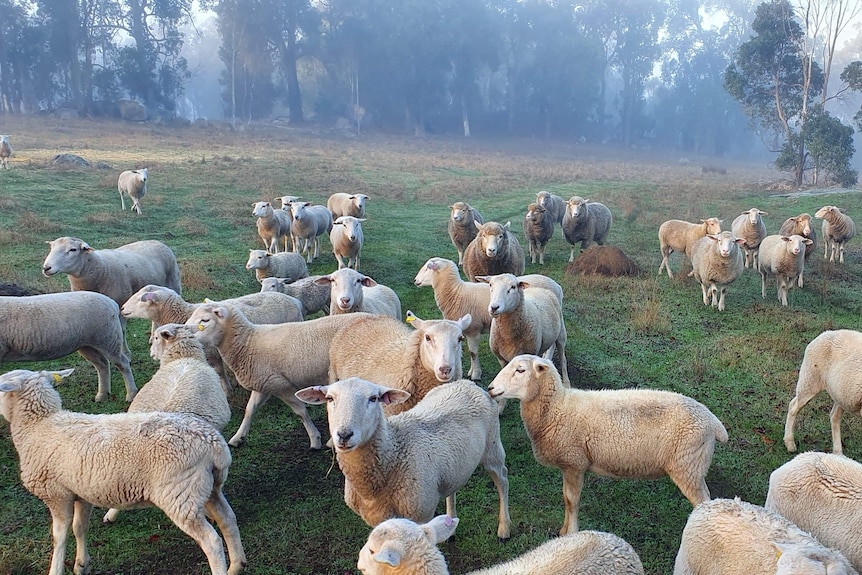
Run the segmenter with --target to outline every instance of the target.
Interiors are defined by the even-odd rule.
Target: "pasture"
[[[243,131],[4,117],[0,132],[10,135],[15,152],[9,171],[0,171],[0,280],[48,292],[68,290],[67,277],[40,275],[49,240],[70,234],[102,249],[144,239],[158,239],[175,250],[187,301],[233,297],[259,290],[252,273],[244,268],[249,249],[262,248],[251,212],[253,202],[290,194],[320,204],[334,191],[369,195],[361,271],[397,291],[406,309],[423,318],[439,318],[431,288],[415,288],[412,280],[422,264],[433,255],[458,260],[446,231],[449,204],[463,199],[479,209],[487,220],[508,221],[524,246],[521,225],[526,206],[542,188],[565,197],[578,195],[607,204],[614,216],[608,243],[621,247],[645,272],[639,277],[612,279],[566,275],[569,246],[557,231],[547,247],[544,266],[527,264],[527,273],[545,273],[563,285],[571,385],[584,388],[657,388],[684,393],[705,404],[727,427],[730,442],[717,446],[707,481],[713,497],[735,497],[763,505],[769,473],[791,458],[782,442],[784,421],[806,343],[828,328],[862,329],[862,237],[850,242],[844,266],[823,262],[822,244],[806,268],[804,289],[792,289],[788,307],[779,306],[773,282],[762,300],[759,275],[749,269],[729,288],[724,313],[702,305],[701,292],[679,254],[670,256],[675,279],[657,275],[660,259],[657,228],[665,220],[722,217],[724,230],[738,213],[754,206],[766,211],[766,228],[773,234],[786,218],[834,203],[862,222],[862,195],[852,192],[821,196],[777,197],[764,184],[779,177],[760,166],[726,163],[727,174],[702,173],[700,162],[679,166],[676,156],[628,153],[530,140],[502,142],[448,138],[415,139],[368,135],[358,140],[297,129],[253,128]],[[356,573],[357,555],[371,529],[343,503],[343,479],[331,451],[311,452],[299,419],[276,399],[258,411],[245,444],[236,449],[225,492],[237,516],[252,575]],[[509,472],[512,539],[501,544],[496,538],[496,496],[488,476],[480,469],[458,496],[460,523],[455,538],[441,546],[453,574],[495,563],[530,549],[558,533],[563,517],[560,472],[536,464],[515,403],[511,401],[500,419]],[[690,505],[668,478],[652,481],[613,480],[588,474],[581,499],[580,528],[611,531],[633,544],[650,575],[670,573]],[[114,526],[101,525],[102,510],[95,511],[88,536],[94,574],[209,573],[202,551],[157,509],[124,512]],[[0,575],[45,573],[51,550],[50,517],[43,503],[23,490],[7,424],[0,422]],[[112,368],[112,401],[95,404],[96,371],[77,354],[54,362],[3,365],[3,369],[78,368],[59,388],[66,408],[88,412],[124,411],[121,376]],[[831,451],[828,414],[831,405],[824,392],[801,411],[795,434],[800,450]],[[142,201],[143,217],[121,209],[115,181],[122,170],[149,167],[148,193]],[[131,319],[128,332],[137,384],[143,385],[158,366],[148,355],[148,323]],[[862,420],[846,413],[843,422],[845,455],[862,460]],[[49,160],[60,152],[78,154],[94,164],[88,168],[53,167]],[[249,394],[237,388],[230,399],[233,417],[224,434],[234,434]],[[499,369],[484,337],[480,353],[486,387]],[[335,261],[325,237],[321,257],[309,267],[312,274],[334,271]],[[325,411],[317,406],[310,411],[318,427],[328,436]]]

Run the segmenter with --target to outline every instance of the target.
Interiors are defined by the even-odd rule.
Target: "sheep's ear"
[[[85,252],[89,252],[94,251],[92,247],[88,244],[87,243],[82,241],[80,245],[80,249]]]
[[[332,279],[331,276],[321,276],[323,277],[316,278],[313,282],[318,285],[328,285],[332,283]]]
[[[549,371],[551,366],[546,362],[550,361],[543,357],[544,361],[534,361],[533,366],[534,372],[538,375],[542,375],[546,372]],[[553,347],[548,349],[554,349]]]
[[[326,394],[329,386],[313,386],[296,391],[295,396],[303,402],[313,405],[318,405],[326,402]]]
[[[438,262],[434,260],[428,260],[428,262],[426,262],[426,268],[429,270],[433,271],[438,270],[440,266]]]
[[[806,238],[802,241],[807,245],[812,245],[813,243],[814,242],[810,239]]]
[[[735,241],[736,244],[741,246],[742,245],[745,243],[745,239],[743,238],[736,238]]]
[[[224,306],[217,306],[212,309],[212,313],[219,318],[224,319],[230,316],[230,312],[228,308]]]
[[[396,404],[400,404],[406,402],[412,395],[408,392],[403,390],[391,388],[380,388],[384,390],[378,397],[381,403],[385,405]]]
[[[10,381],[6,381],[0,382],[0,392],[6,392],[4,393],[14,392],[20,389],[22,383],[20,377]]]
[[[527,281],[519,281],[518,283],[518,287],[523,290],[529,288],[531,284]]]
[[[356,219],[360,222],[364,222],[367,221],[367,218],[358,218]]]
[[[489,283],[490,281],[490,277],[492,276],[475,276],[475,280],[478,282],[483,283]]]
[[[71,368],[69,369],[54,371],[46,371],[45,373],[49,374],[52,378],[55,385],[59,383],[64,379],[72,374],[75,368]]]
[[[403,553],[403,548],[401,543],[396,541],[386,541],[373,556],[373,560],[377,563],[387,564],[393,567],[399,567]]]
[[[474,219],[474,224],[477,229],[477,230],[481,230],[482,226],[483,225]]]
[[[780,239],[785,242],[787,242],[791,241],[791,238],[788,236],[780,236]]]
[[[468,313],[457,320],[457,322],[462,331],[466,329],[471,324],[472,320],[472,315]]]
[[[360,282],[364,287],[373,287],[379,284],[376,281],[371,278],[367,276],[363,276]]]
[[[410,310],[407,310],[406,314],[405,315],[405,321],[411,325],[418,320],[420,323],[423,321]]]
[[[761,211],[759,212],[761,216],[767,216],[770,214],[767,212]]]
[[[505,230],[508,230],[510,227],[511,222],[509,221],[508,221],[501,227]]]
[[[427,523],[421,526],[428,539],[437,544],[447,540],[454,533],[459,521],[458,518],[452,517],[448,515],[441,515],[434,518]]]

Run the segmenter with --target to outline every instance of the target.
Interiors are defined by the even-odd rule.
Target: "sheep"
[[[10,169],[9,164],[9,160],[13,153],[13,150],[8,135],[0,135],[0,167],[3,167],[8,170]]]
[[[349,266],[358,271],[359,267],[360,253],[364,241],[364,237],[361,223],[367,219],[350,216],[340,216],[334,221],[332,230],[330,232],[330,239],[335,257],[338,262],[338,269]],[[343,263],[346,258],[347,264]]]
[[[265,250],[274,254],[279,252],[280,241],[283,237],[284,245],[284,252],[288,252],[288,244],[291,237],[291,218],[289,213],[283,210],[275,210],[270,202],[260,201],[253,204],[253,208],[252,215],[257,218],[256,223],[259,237],[263,240]]]
[[[300,196],[287,195],[276,197],[275,200],[281,202],[281,209],[289,213],[290,215],[290,203],[295,202],[300,200]]]
[[[841,554],[820,544],[817,540],[785,518],[771,511],[736,498],[706,501],[697,505],[689,517],[683,531],[681,543],[674,564],[673,575],[822,575],[857,575],[855,571]]]
[[[544,253],[546,245],[553,235],[553,227],[554,223],[546,209],[537,203],[530,203],[527,209],[523,226],[525,236],[529,245],[529,251],[532,265],[536,263],[537,256],[541,265],[544,265]]]
[[[562,221],[565,215],[567,208],[566,201],[561,197],[546,191],[541,191],[536,194],[536,203],[546,209],[552,222],[562,225]]]
[[[249,270],[254,270],[256,279],[260,282],[267,277],[287,277],[295,281],[307,277],[309,273],[306,262],[301,255],[291,252],[285,252],[272,254],[264,250],[251,249],[245,267]]]
[[[858,528],[862,523],[862,464],[842,455],[813,452],[801,453],[771,473],[765,508],[781,515],[812,535],[822,544],[842,552],[856,570],[862,570],[862,539],[858,534]]]
[[[610,533],[595,531],[583,531],[553,539],[514,559],[490,568],[472,571],[467,575],[502,575],[531,573],[546,575],[643,575],[644,571],[641,561],[634,549],[623,539]],[[421,525],[404,518],[388,519],[374,528],[360,552],[357,567],[365,575],[450,575],[445,559],[437,545],[450,537],[454,532],[459,520],[446,515],[441,515]]]
[[[455,202],[450,208],[450,215],[447,226],[450,239],[458,253],[458,267],[463,265],[464,252],[468,246],[476,236],[478,229],[475,223],[484,224],[484,219],[480,212],[465,202]]]
[[[148,169],[144,168],[137,170],[130,170],[124,171],[119,175],[117,187],[121,200],[122,210],[125,210],[124,194],[127,194],[132,202],[131,211],[135,211],[142,216],[140,201],[145,195],[147,191]]]
[[[330,288],[330,301],[329,314],[333,315],[357,312],[365,312],[386,315],[401,320],[401,302],[394,290],[377,282],[371,278],[349,268],[342,268],[328,275],[317,278],[314,283],[321,284],[328,284]]]
[[[329,313],[331,294],[331,283],[319,283],[315,281],[323,276],[315,275],[294,282],[289,278],[264,278],[261,283],[261,292],[272,291],[279,292],[296,298],[301,305],[304,318],[321,311],[325,314]]]
[[[521,415],[537,461],[543,465],[562,469],[564,485],[565,518],[560,535],[578,531],[578,505],[585,472],[589,470],[616,478],[649,479],[667,475],[694,506],[710,498],[705,479],[713,455],[715,440],[724,443],[729,439],[722,422],[702,404],[687,396],[667,391],[640,389],[588,391],[563,387],[559,374],[549,360],[532,355],[521,355],[514,358],[499,373],[488,388],[492,397],[515,398],[521,401]]]
[[[408,311],[407,320],[413,329],[396,319],[385,316],[369,316],[348,326],[333,337],[330,349],[329,381],[333,382],[350,377],[357,377],[409,392],[410,396],[405,402],[383,406],[386,415],[393,415],[412,408],[434,387],[462,378],[462,353],[463,329],[471,323],[469,313],[456,321],[448,320],[421,320]]]
[[[744,264],[741,247],[746,245],[747,240],[736,237],[734,232],[725,231],[718,234],[710,234],[701,238],[696,242],[691,251],[691,259],[694,278],[701,283],[704,305],[710,305],[709,299],[711,296],[711,306],[722,312],[725,308],[725,296],[728,285],[736,280],[742,273]]]
[[[752,208],[744,211],[734,219],[731,225],[731,230],[736,237],[745,240],[742,245],[745,255],[744,267],[747,268],[757,269],[757,259],[760,244],[767,234],[766,227],[761,216],[767,216],[769,212],[764,212],[756,208]]]
[[[805,246],[813,242],[812,240],[796,235],[789,236],[769,235],[761,243],[758,260],[758,267],[762,281],[762,297],[766,299],[766,278],[773,275],[776,279],[778,298],[783,306],[788,306],[787,298],[788,291],[795,284],[802,286],[801,276],[804,270],[804,262]]]
[[[825,247],[824,260],[829,253],[831,248],[830,262],[836,262],[836,250],[838,253],[838,263],[844,263],[845,244],[855,236],[855,224],[851,218],[845,214],[845,210],[839,208],[835,206],[824,206],[815,213],[815,218],[823,220],[822,227],[822,233]]]
[[[494,275],[502,273],[523,274],[525,267],[525,259],[523,249],[515,236],[509,231],[510,221],[503,225],[494,221],[481,224],[477,222],[474,224],[478,231],[476,236],[464,251],[463,268],[467,278],[471,281],[476,281],[476,277],[480,275]]]
[[[574,252],[575,246],[579,241],[581,250],[585,250],[593,244],[604,245],[614,219],[609,209],[603,204],[579,197],[574,195],[567,203],[567,208],[562,223],[562,228],[565,239],[572,245],[568,262],[574,262]]]
[[[370,197],[364,194],[350,194],[339,192],[328,196],[326,207],[331,213],[333,221],[342,216],[349,216],[357,218],[365,218],[365,203]]]
[[[0,297],[0,324],[4,327],[0,333],[0,361],[39,361],[57,359],[77,351],[94,366],[98,374],[98,385],[95,402],[107,401],[110,396],[110,364],[113,363],[122,374],[126,391],[125,401],[131,401],[138,392],[130,365],[130,354],[126,346],[119,308],[116,303],[105,295],[88,291],[79,291],[19,297],[8,296]]]
[[[807,263],[811,255],[815,252],[817,247],[817,235],[815,230],[811,225],[811,216],[807,213],[803,213],[797,216],[788,218],[781,226],[779,230],[778,235],[790,236],[795,234],[806,238],[812,240],[812,244],[807,244],[805,250],[805,260]],[[803,274],[799,273],[798,286],[803,288]]]
[[[666,269],[669,278],[674,278],[669,266],[669,256],[675,251],[684,253],[689,257],[689,252],[698,239],[708,234],[719,234],[722,221],[714,216],[696,223],[692,223],[680,220],[668,220],[660,225],[658,234],[662,259],[658,272],[661,276],[662,268]]]
[[[328,384],[329,350],[332,339],[337,332],[367,314],[352,314],[323,317],[302,322],[294,322],[271,325],[256,325],[251,323],[237,306],[222,304],[204,304],[195,310],[186,323],[196,329],[195,336],[204,343],[216,346],[228,367],[232,370],[241,386],[251,392],[240,427],[228,443],[232,446],[239,446],[248,434],[252,418],[259,407],[272,396],[279,397],[300,418],[308,435],[312,449],[322,449],[320,433],[309,416],[303,402],[297,400],[294,394],[304,384]]]
[[[523,281],[511,274],[500,274],[495,276],[476,276],[478,281],[490,284],[490,293],[488,311],[492,318],[489,342],[490,349],[498,359],[501,366],[505,366],[515,356],[527,353],[540,355],[553,348],[559,362],[558,368],[564,384],[570,387],[565,352],[567,334],[563,316],[561,302],[551,291],[543,289],[527,290],[530,286],[529,281]]]
[[[813,339],[806,347],[800,369],[794,398],[790,401],[785,427],[784,442],[788,452],[794,452],[796,448],[794,437],[795,420],[800,410],[821,391],[826,390],[833,402],[830,418],[834,454],[843,454],[840,420],[845,410],[862,416],[862,332],[843,329],[838,330],[825,331]]]
[[[323,386],[309,387],[296,392],[299,399],[310,404],[325,404],[337,461],[345,477],[345,503],[371,527],[393,517],[404,517],[417,521],[428,521],[433,518],[439,500],[445,497],[447,515],[456,516],[455,492],[467,483],[480,462],[495,483],[499,500],[498,538],[505,539],[510,535],[510,520],[508,506],[508,474],[496,405],[485,391],[468,380],[459,380],[434,388],[412,409],[390,417],[385,416],[382,406],[406,401],[410,394],[402,390],[389,388],[354,377]]]
[[[86,547],[86,535],[93,505],[122,508],[157,506],[184,532],[194,539],[206,555],[212,575],[238,575],[247,562],[235,516],[222,490],[231,462],[230,450],[218,431],[198,417],[186,414],[157,412],[90,415],[63,410],[59,393],[52,386],[72,373],[72,369],[59,371],[13,371],[0,376],[0,413],[9,422],[10,436],[19,456],[22,482],[25,488],[45,502],[52,515],[53,552],[48,575],[63,575],[66,542],[70,522],[77,542],[73,571],[79,575],[90,572],[90,557]],[[224,537],[230,561],[230,569],[226,565],[222,539],[206,518],[213,519]]]
[[[319,243],[318,236],[329,233],[333,226],[332,215],[325,206],[313,205],[309,202],[290,202],[293,220],[291,226],[291,232],[294,243],[294,252],[307,254],[307,263],[311,263],[319,254]]]

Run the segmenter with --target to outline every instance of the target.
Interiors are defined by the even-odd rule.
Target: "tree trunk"
[[[302,99],[297,71],[296,28],[295,24],[291,20],[286,29],[287,39],[279,38],[279,50],[282,67],[282,72],[287,83],[289,112],[291,124],[303,123],[304,119],[302,107]]]
[[[466,98],[462,93],[461,99],[462,121],[464,136],[469,138],[471,135],[469,118],[469,114],[466,102]]]

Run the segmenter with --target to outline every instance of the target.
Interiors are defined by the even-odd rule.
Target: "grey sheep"
[[[813,241],[797,235],[787,236],[769,235],[761,242],[758,264],[762,280],[762,298],[766,297],[766,278],[774,275],[776,279],[778,298],[783,306],[788,306],[787,298],[789,289],[795,284],[802,285],[800,278],[804,270],[804,262],[805,246]]]
[[[579,196],[573,196],[567,203],[567,209],[562,224],[563,233],[568,243],[572,244],[569,262],[575,261],[574,252],[576,244],[580,242],[580,249],[585,250],[593,244],[604,245],[607,239],[613,220],[610,210],[603,204],[585,199]]]
[[[822,227],[822,234],[825,247],[824,260],[828,255],[830,263],[836,261],[836,254],[839,263],[844,263],[845,246],[847,242],[855,236],[855,224],[851,218],[844,213],[846,211],[835,206],[824,206],[815,213],[815,218],[823,220]],[[829,254],[831,247],[831,256]]]
[[[561,197],[546,191],[541,191],[536,194],[536,203],[546,209],[552,222],[561,225],[567,209],[566,201]]]
[[[477,234],[473,241],[468,245],[464,252],[463,269],[469,281],[476,281],[476,276],[487,275],[496,275],[502,273],[511,273],[515,275],[523,275],[525,267],[525,259],[523,249],[515,236],[510,230],[510,221],[503,225],[494,221],[481,224],[475,223]]]
[[[764,212],[756,208],[752,208],[743,212],[732,221],[731,230],[735,237],[745,240],[742,246],[745,254],[744,263],[745,268],[757,269],[757,258],[760,244],[767,234],[766,227],[761,217],[768,215],[768,212]]]
[[[812,244],[806,244],[805,253],[805,260],[807,263],[811,255],[817,248],[817,234],[814,228],[811,224],[811,215],[807,213],[801,213],[800,215],[788,218],[781,226],[777,235],[790,236],[795,234],[811,240]],[[803,274],[799,273],[798,286],[803,288]]]
[[[674,251],[684,253],[690,257],[690,251],[698,240],[708,234],[719,234],[721,230],[721,221],[714,216],[696,223],[673,219],[664,222],[659,226],[658,235],[662,260],[658,272],[660,276],[663,268],[665,269],[669,278],[674,278],[669,266],[669,257]]]
[[[325,206],[313,205],[309,202],[290,202],[290,207],[293,219],[291,225],[291,233],[294,243],[294,252],[306,254],[306,260],[309,264],[319,256],[319,236],[327,234],[332,230],[333,224],[332,214]]]
[[[256,225],[259,237],[263,240],[266,252],[278,253],[281,239],[284,243],[284,252],[288,252],[288,244],[291,237],[291,218],[290,213],[282,209],[278,210],[274,209],[270,202],[261,201],[253,204],[253,208],[252,215],[257,218]]]
[[[529,245],[529,251],[532,265],[536,263],[537,256],[541,265],[544,265],[544,254],[546,245],[553,235],[553,230],[554,222],[549,212],[542,206],[536,203],[530,203],[527,209],[523,226],[525,236]]]
[[[719,311],[724,311],[727,286],[735,281],[742,273],[744,264],[742,252],[740,246],[744,245],[747,240],[735,237],[734,232],[725,231],[718,234],[710,234],[698,240],[691,251],[691,259],[694,277],[701,285],[704,305],[711,305]]]
[[[4,167],[6,170],[10,169],[9,164],[9,160],[13,153],[13,149],[12,149],[8,135],[0,135],[0,167]]]
[[[331,301],[331,284],[327,282],[316,282],[324,276],[313,275],[294,282],[291,278],[284,278],[266,277],[261,282],[261,292],[273,291],[289,295],[295,298],[301,303],[303,316],[307,317],[314,313],[323,312],[328,315]]]
[[[142,216],[140,201],[145,195],[147,191],[148,169],[143,168],[138,170],[130,170],[122,172],[118,178],[118,190],[121,200],[122,209],[125,210],[124,195],[128,195],[132,203],[131,210],[135,211]]]
[[[309,276],[307,264],[302,256],[293,252],[284,252],[273,254],[263,250],[251,249],[246,264],[246,269],[254,270],[256,279],[260,282],[267,277],[285,277],[295,281]]]
[[[476,236],[477,232],[476,222],[480,224],[484,223],[484,218],[477,209],[464,202],[455,202],[450,208],[450,215],[447,226],[450,239],[458,254],[458,267],[463,265],[464,252],[468,246]]]

